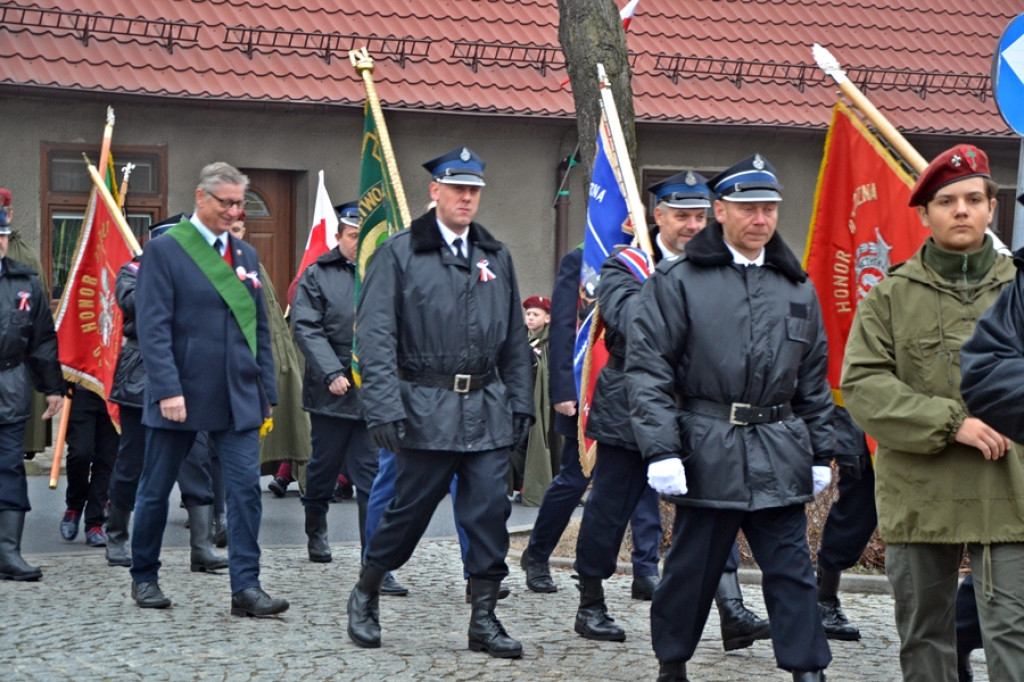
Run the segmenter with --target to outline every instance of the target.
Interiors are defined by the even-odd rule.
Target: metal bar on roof
[[[169,51],[173,42],[197,42],[200,23],[114,16],[96,13],[43,8],[29,8],[9,5],[0,7],[0,21],[6,26],[23,26],[46,29],[49,33],[60,34],[66,31],[79,32],[79,38],[86,46],[93,35],[106,35],[166,39]]]
[[[528,45],[516,43],[485,42],[477,41],[453,41],[452,57],[466,62],[475,73],[482,61],[501,65],[524,65],[536,67],[543,75],[547,69],[564,63],[561,47],[546,45]]]
[[[408,37],[364,36],[353,34],[295,31],[254,27],[227,28],[224,40],[225,44],[246,45],[249,58],[256,49],[267,51],[309,51],[330,62],[334,55],[340,53],[346,60],[348,52],[358,44],[372,46],[367,49],[377,55],[393,59],[404,67],[407,57],[427,57],[432,40]]]

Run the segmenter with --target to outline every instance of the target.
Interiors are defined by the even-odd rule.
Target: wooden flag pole
[[[399,175],[388,132],[372,76],[374,65],[372,58],[365,47],[358,50],[353,50],[349,52],[350,61],[362,77],[366,91],[366,99],[375,122],[390,179],[394,190],[396,200],[403,225],[408,226],[412,220],[407,204],[403,186]]]
[[[123,213],[129,182],[130,175],[135,168],[135,164],[128,162],[123,169],[123,179],[119,190],[118,203],[119,212]]]
[[[112,107],[108,106],[106,120],[102,142],[98,167],[106,170],[111,146],[113,128],[115,120],[114,111]]]
[[[858,108],[875,127],[880,135],[888,141],[899,155],[919,174],[928,166],[927,162],[908,141],[867,98],[855,84],[851,82],[837,60],[828,50],[818,43],[814,43],[812,49],[813,56],[819,67],[835,80],[840,89],[854,106]]]
[[[104,202],[133,254],[138,256],[142,251],[140,245],[132,232],[116,202],[110,193],[96,168],[92,166],[84,152],[83,157],[87,164],[87,169],[94,183],[98,195]]]
[[[634,235],[641,249],[653,258],[653,247],[647,227],[644,207],[640,197],[634,171],[630,162],[624,135],[611,88],[603,64],[598,62],[597,66],[601,99],[601,106],[606,124],[608,126],[612,142],[612,162],[623,185],[622,189],[626,200],[627,208]]]
[[[63,452],[69,420],[72,399],[70,390],[68,395],[63,398],[62,410],[54,445],[54,452],[51,465],[49,484],[49,489],[54,490],[57,488],[63,456]]]

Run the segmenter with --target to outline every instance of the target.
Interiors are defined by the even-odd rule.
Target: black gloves
[[[513,434],[514,440],[511,450],[519,450],[525,448],[530,428],[534,418],[530,415],[514,413],[513,418]]]
[[[400,442],[405,434],[404,420],[400,420],[369,428],[371,437],[376,445],[381,448],[393,453],[397,453],[400,448]]]

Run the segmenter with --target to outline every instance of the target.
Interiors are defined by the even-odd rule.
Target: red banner
[[[821,304],[829,348],[829,378],[837,404],[843,405],[838,389],[844,352],[856,305],[876,283],[885,277],[890,266],[905,261],[919,248],[929,233],[908,203],[914,180],[842,102],[835,105],[819,176],[804,262],[804,266],[815,285]]]
[[[106,398],[112,386],[115,368],[122,344],[122,313],[115,299],[115,279],[120,266],[132,259],[132,253],[107,207],[94,189],[86,213],[68,281],[56,315],[59,354],[65,378]],[[108,410],[115,423],[119,423],[116,404],[108,403]]]

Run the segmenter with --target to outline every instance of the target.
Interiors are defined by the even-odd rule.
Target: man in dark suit
[[[161,542],[168,511],[168,495],[198,431],[206,431],[221,460],[226,485],[232,616],[269,616],[287,610],[287,600],[273,599],[260,588],[258,534],[261,516],[258,458],[260,429],[277,399],[272,352],[257,255],[252,247],[228,234],[243,207],[248,178],[224,162],[207,165],[200,173],[194,214],[148,245],[139,270],[136,297],[138,336],[148,380],[144,397],[143,422],[148,429],[143,469],[137,494],[135,527],[132,539],[132,596],[141,608],[167,608],[171,602],[161,592],[157,580]]]

